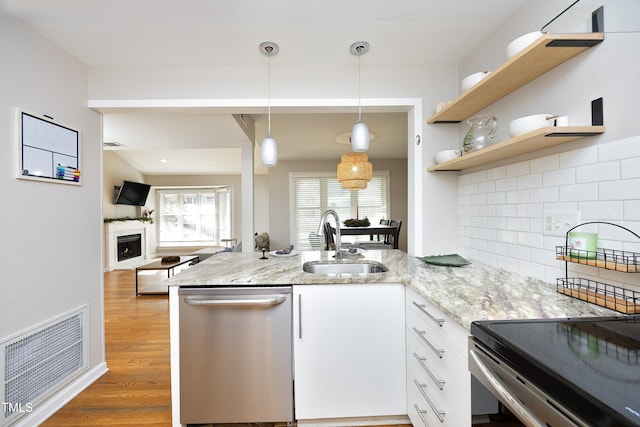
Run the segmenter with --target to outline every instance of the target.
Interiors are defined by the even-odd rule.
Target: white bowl
[[[470,75],[464,78],[461,83],[461,88],[463,92],[468,90],[474,86],[486,77],[487,77],[490,72],[488,71],[484,71],[482,72],[478,72]]]
[[[518,53],[527,47],[541,36],[543,32],[537,31],[525,34],[517,38],[508,44],[506,50],[508,59],[510,58]]]
[[[461,153],[459,150],[444,150],[437,152],[435,155],[435,160],[436,164],[438,164],[460,157]]]
[[[513,138],[541,128],[554,125],[554,118],[557,116],[550,114],[537,114],[519,118],[511,121],[508,125],[508,129],[509,135]]]

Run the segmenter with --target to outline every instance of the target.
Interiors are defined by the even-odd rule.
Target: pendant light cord
[[[361,56],[360,52],[361,48],[357,47],[358,55],[358,121],[361,121],[361,83],[360,70],[361,72],[360,60]]]
[[[270,60],[271,56],[272,48],[267,48],[268,54],[267,53],[268,59],[268,136],[271,137],[271,115],[270,94]]]

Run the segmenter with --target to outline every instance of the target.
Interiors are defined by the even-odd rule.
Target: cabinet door
[[[405,379],[404,286],[399,284],[354,284],[350,285],[308,285],[294,286],[294,342],[295,410],[297,419],[362,417],[406,414]]]

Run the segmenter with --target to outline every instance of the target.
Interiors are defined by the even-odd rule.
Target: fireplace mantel
[[[148,257],[151,253],[150,248],[150,241],[149,230],[150,224],[135,220],[129,221],[120,221],[105,223],[106,264],[105,269],[106,271],[131,269],[149,262]],[[118,262],[117,255],[117,237],[129,234],[141,234],[142,239],[141,256],[128,259]]]

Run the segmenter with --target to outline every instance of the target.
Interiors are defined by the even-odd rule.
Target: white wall
[[[50,42],[33,32],[20,22],[0,11],[0,56],[2,60],[0,84],[0,191],[2,197],[2,209],[0,257],[3,265],[0,287],[0,340],[84,304],[90,304],[90,344],[89,365],[92,369],[104,362],[101,248],[102,222],[101,189],[101,120],[98,114],[87,108],[88,94],[88,69]],[[81,186],[37,182],[15,179],[15,107],[36,113],[49,115],[81,131]]]
[[[564,239],[542,234],[542,215],[545,210],[580,210],[583,221],[596,220],[615,222],[640,234],[640,176],[637,172],[640,161],[640,124],[636,96],[640,91],[639,33],[607,34],[604,42],[540,77],[519,90],[478,113],[497,115],[499,122],[498,140],[508,139],[507,123],[515,118],[531,114],[549,113],[569,116],[572,125],[590,125],[590,101],[599,97],[604,97],[604,123],[607,131],[602,135],[581,140],[462,173],[458,181],[458,209],[460,250],[468,258],[553,282],[556,277],[564,277],[564,263],[555,260],[555,246],[564,244]],[[504,49],[508,42],[519,35],[539,28],[548,20],[545,11],[556,5],[554,1],[547,0],[528,4],[494,34],[460,66],[460,77],[482,69],[492,69],[506,59]],[[635,237],[601,226],[598,231],[604,248],[640,251],[640,243]],[[631,287],[640,287],[638,275],[618,274],[591,268],[573,268],[583,276],[605,276],[604,282],[627,283]],[[467,124],[459,125],[458,140],[466,132]],[[605,29],[607,12],[605,5]]]

